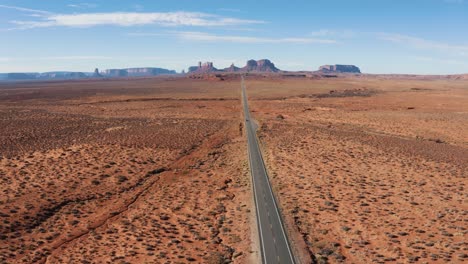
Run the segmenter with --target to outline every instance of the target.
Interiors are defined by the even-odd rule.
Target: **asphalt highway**
[[[256,135],[256,125],[251,119],[245,85],[243,76],[241,81],[242,91],[242,96],[243,106],[248,142],[249,162],[253,185],[256,209],[257,225],[258,225],[262,263],[272,264],[275,263],[296,263],[284,227],[281,215],[269,180]]]

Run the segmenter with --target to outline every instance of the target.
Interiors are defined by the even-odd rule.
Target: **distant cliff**
[[[2,74],[2,79],[5,80],[24,80],[35,79],[41,74],[37,73],[5,73],[7,74]]]
[[[188,73],[197,74],[203,73],[222,72],[278,72],[280,71],[270,60],[266,59],[256,61],[254,60],[248,60],[245,66],[241,68],[237,67],[233,64],[229,67],[224,69],[218,70],[220,69],[215,68],[212,62],[208,62],[204,63],[200,62],[199,61],[198,66],[192,66],[188,68]]]
[[[128,76],[128,72],[126,70],[122,69],[105,69],[107,70],[100,74],[106,77],[126,77]]]
[[[47,73],[42,73],[36,78],[39,79],[74,79],[87,78],[87,76],[85,73],[81,72],[45,72]]]
[[[231,64],[231,66],[227,68],[224,69],[224,71],[229,72],[237,72],[241,69],[237,67],[233,64]]]
[[[276,72],[280,71],[270,60],[266,59],[262,59],[262,60],[255,61],[255,60],[248,60],[246,66],[241,69],[241,71],[252,72]]]
[[[335,64],[337,65],[324,65],[319,68],[320,73],[321,72],[328,73],[361,73],[360,69],[357,66],[353,65],[341,65]]]
[[[200,62],[199,61],[198,66],[193,66],[189,67],[188,72],[191,73],[207,73],[220,71],[213,66],[213,62],[206,62],[204,63]]]
[[[160,68],[144,67],[146,68],[138,68],[116,69],[111,69],[105,70],[103,75],[106,77],[134,77],[155,76],[165,74],[176,74],[176,72],[177,71]]]
[[[59,71],[61,72],[56,72],[34,73],[12,73],[0,74],[0,80],[10,80],[14,81],[19,80],[41,80],[64,79],[75,79],[86,78],[89,76],[88,75],[82,72],[65,72]]]
[[[176,71],[159,68],[146,67],[144,68],[112,69],[104,70],[106,71],[101,72],[97,69],[93,72],[71,72],[59,71],[55,72],[35,73],[4,73],[0,74],[0,80],[7,81],[34,80],[60,80],[83,79],[90,78],[113,77],[132,77],[155,76],[165,74],[176,74]]]

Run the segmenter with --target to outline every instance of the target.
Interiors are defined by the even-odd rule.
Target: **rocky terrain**
[[[206,62],[204,63],[200,62],[199,61],[198,66],[194,66],[190,67],[189,66],[188,73],[196,74],[200,74],[209,73],[220,71],[213,66],[213,62]]]
[[[336,64],[338,65],[324,65],[319,68],[319,72],[328,73],[361,73],[360,69],[356,66],[352,65],[340,65]]]
[[[237,67],[233,64],[229,67],[224,69],[218,69],[214,67],[212,62],[207,62],[205,63],[199,62],[198,66],[193,66],[188,68],[188,73],[195,74],[224,73],[222,72],[231,73],[251,73],[249,72],[258,73],[275,73],[280,71],[270,60],[266,59],[256,61],[254,60],[248,60],[245,66],[241,68]]]
[[[98,68],[97,67],[92,75],[93,78],[100,78],[104,76],[100,73]]]
[[[155,68],[148,67],[144,68],[139,68],[117,69],[110,69],[106,70],[102,73],[103,77],[134,77],[155,76],[165,74],[176,74],[176,72],[172,70],[170,70],[159,68]]]
[[[240,104],[240,80],[237,74],[216,73],[205,79],[196,76],[128,79],[94,79],[75,81],[0,83],[0,258],[1,263],[257,263],[259,257],[255,219]],[[337,75],[332,79],[326,74],[282,74],[260,73],[247,75],[246,81],[252,115],[259,125],[258,132],[274,189],[277,195],[296,252],[308,263],[462,263],[467,262],[466,197],[466,175],[468,160],[468,140],[465,132],[468,125],[467,80],[439,76]]]
[[[93,72],[72,72],[60,71],[56,72],[34,73],[12,73],[0,74],[0,81],[12,81],[35,80],[75,80],[91,78],[98,78],[105,77],[109,78],[122,77],[146,77],[162,75],[171,75],[176,74],[176,71],[158,68],[145,67],[147,68],[110,69],[101,72],[97,69]]]
[[[312,80],[300,79],[248,79],[247,84],[254,118],[259,122],[259,131],[274,187],[278,195],[287,224],[297,245],[306,247],[310,259],[320,263],[466,263],[467,239],[466,218],[468,211],[466,199],[468,152],[468,139],[465,132],[468,125],[468,93],[466,81],[440,80],[429,81],[425,80],[341,77],[333,79]]]
[[[8,80],[12,81],[17,80],[33,80],[38,79],[42,80],[61,79],[76,79],[87,78],[88,75],[84,73],[80,72],[46,72],[44,73],[9,73],[1,75],[0,76],[0,80]]]
[[[240,68],[235,66],[234,64],[231,64],[231,66],[225,69],[226,72],[233,73],[240,71]]]
[[[241,71],[250,72],[277,72],[279,71],[271,61],[267,59],[264,59],[256,61],[254,60],[248,60],[246,66],[241,69]]]
[[[251,250],[251,208],[250,182],[246,160],[246,144],[240,125],[240,100],[235,88],[239,86],[238,80],[220,85],[211,82],[182,79],[160,78],[162,79],[114,80],[10,84],[0,85],[0,219],[0,263],[227,263],[246,263],[257,254]]]

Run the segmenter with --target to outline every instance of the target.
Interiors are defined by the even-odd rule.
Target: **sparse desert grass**
[[[248,90],[257,100],[251,101],[251,108],[261,127],[259,134],[264,146],[274,185],[279,197],[288,226],[292,229],[295,237],[318,263],[461,263],[466,261],[466,226],[464,220],[468,211],[466,204],[466,175],[468,160],[468,139],[465,131],[468,126],[468,92],[466,81],[388,80],[379,81],[353,78],[346,78],[340,80],[292,81],[293,90],[289,90],[289,81],[269,84],[268,80],[247,82]],[[360,89],[365,88],[376,92],[370,96],[356,96],[351,92],[348,97],[338,96],[316,96],[338,90]],[[264,92],[273,96],[270,100],[260,97]]]
[[[63,82],[18,84],[0,88],[0,240],[0,263],[31,263],[35,262],[62,263],[129,263],[158,262],[162,259],[174,263],[207,262],[215,258],[242,263],[249,253],[249,213],[244,207],[250,207],[248,170],[244,163],[245,142],[239,131],[240,106],[234,83],[161,79],[153,79],[86,82]],[[226,225],[235,225],[237,229],[228,229]]]
[[[26,263],[45,261],[52,263],[138,263],[151,262],[184,263],[246,263],[255,253],[251,246],[251,193],[241,115],[239,81],[235,78],[225,80],[192,80],[180,78],[152,78],[149,79],[9,84],[0,86],[0,251],[0,263]],[[431,80],[413,78],[399,79],[373,76],[314,80],[310,79],[248,78],[247,83],[252,115],[261,124],[259,133],[274,186],[296,246],[319,262],[390,263],[412,262],[461,263],[466,261],[466,182],[468,109],[465,103],[468,97],[467,82],[441,79]]]

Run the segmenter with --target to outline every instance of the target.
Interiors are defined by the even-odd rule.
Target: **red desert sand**
[[[0,84],[0,263],[257,263],[259,258],[256,225],[240,96],[240,77],[233,75],[201,75],[192,77],[38,82]],[[335,77],[266,75],[247,75],[246,82],[252,116],[259,125],[258,135],[271,178],[295,252],[304,263],[460,263],[467,262],[467,213],[466,193],[468,154],[468,80],[407,76],[340,76]]]

